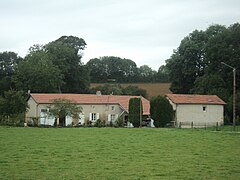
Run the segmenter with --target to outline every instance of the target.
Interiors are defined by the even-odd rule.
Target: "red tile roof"
[[[227,104],[217,96],[215,95],[199,95],[181,94],[168,94],[166,95],[173,103],[178,104],[218,104],[222,105]]]
[[[86,94],[49,94],[35,93],[31,93],[31,97],[39,104],[51,104],[53,99],[57,99],[62,98],[71,100],[77,103],[78,104],[118,104],[120,105],[128,112],[129,99],[137,97],[139,98],[139,96],[132,96],[112,95],[106,95]],[[142,97],[143,109],[143,114],[145,115],[149,115],[150,113],[150,104],[148,100]]]

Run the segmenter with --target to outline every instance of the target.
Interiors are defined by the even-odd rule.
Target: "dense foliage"
[[[0,96],[0,124],[11,125],[21,125],[18,123],[22,123],[22,125],[24,121],[24,117],[20,114],[26,111],[27,105],[26,97],[23,91],[18,91],[10,90],[4,92],[3,96]],[[15,119],[17,116],[17,121],[14,121],[14,117]]]
[[[154,126],[157,127],[164,127],[173,120],[173,109],[171,105],[168,100],[165,97],[159,96],[152,98],[150,102],[150,111],[151,117],[154,121]]]
[[[11,52],[5,52],[1,53],[0,51],[0,95],[3,95],[4,91],[7,91],[15,87],[12,77],[16,74],[17,67],[19,63],[19,62],[23,59],[16,54],[17,53]]]
[[[175,93],[187,93],[210,94],[215,94],[227,102],[226,115],[232,118],[232,109],[233,79],[233,73],[231,68],[222,65],[221,62],[224,62],[237,69],[236,74],[236,84],[240,85],[240,72],[239,74],[240,66],[240,24],[236,23],[226,28],[225,26],[217,25],[212,25],[204,31],[195,30],[182,40],[178,48],[166,62],[166,66],[169,73],[171,83],[171,91]],[[238,102],[237,108],[237,115],[239,116],[240,106]],[[238,89],[237,91],[238,95],[240,92]],[[238,97],[237,102],[240,100]]]
[[[133,124],[134,127],[139,127],[140,125],[140,117],[142,116],[143,112],[142,103],[141,98],[131,98],[129,101],[129,122]]]
[[[105,57],[91,59],[86,65],[89,69],[90,70],[90,74],[91,82],[96,83],[103,83],[107,82],[112,81],[120,83],[127,82],[168,82],[169,80],[168,76],[168,72],[165,66],[164,65],[159,68],[158,72],[155,72],[157,71],[151,69],[148,65],[143,65],[138,68],[135,62],[131,60],[127,59],[123,59],[118,57],[110,56],[103,56]]]

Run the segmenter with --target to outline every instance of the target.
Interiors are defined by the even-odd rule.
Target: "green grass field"
[[[140,129],[130,128],[32,128],[10,128],[0,127],[0,179],[240,179],[240,134],[229,132],[217,132],[205,130],[185,129],[154,129],[144,128]]]

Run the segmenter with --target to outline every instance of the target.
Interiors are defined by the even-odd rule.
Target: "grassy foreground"
[[[112,128],[64,128],[60,129],[50,128],[6,128],[0,127],[0,179],[228,179],[240,179],[240,133],[215,132],[203,130],[185,129],[152,129],[144,128],[140,129]]]

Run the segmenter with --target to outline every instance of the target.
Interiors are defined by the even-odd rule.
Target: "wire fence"
[[[178,123],[177,123],[175,127],[180,128],[198,128],[207,130],[220,131],[235,131],[240,132],[240,123],[238,122],[237,121],[234,127],[233,124],[229,124],[225,125],[223,123],[217,122],[180,122]]]

